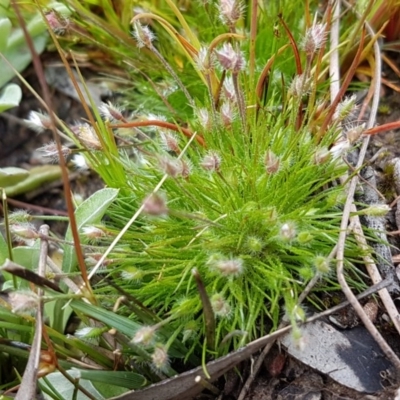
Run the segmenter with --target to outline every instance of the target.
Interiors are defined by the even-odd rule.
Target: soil
[[[276,346],[264,361],[264,365],[246,398],[250,400],[275,399],[323,399],[327,400],[340,399],[387,399],[394,398],[395,380],[382,379],[382,389],[373,394],[360,393],[340,385],[325,375],[304,365]],[[37,100],[27,89],[23,88],[24,96],[20,107],[0,115],[0,167],[15,166],[29,168],[45,162],[37,156],[36,149],[51,141],[53,135],[49,132],[38,134],[32,131],[21,122],[33,110],[39,110],[40,106]],[[400,136],[397,131],[373,136],[369,150],[369,158],[375,159],[372,165],[377,177],[377,185],[388,205],[394,200],[396,195],[392,180],[393,176],[388,171],[388,166],[394,158],[400,156]],[[55,211],[66,211],[62,183],[58,180],[37,190],[14,199],[25,204],[10,202],[10,209],[26,207],[34,214],[42,212],[44,207]],[[79,102],[52,89],[52,106],[57,115],[67,123],[72,124],[84,116],[84,112]],[[400,93],[384,87],[382,93],[382,105],[377,124],[400,120]],[[219,399],[236,399],[252,365],[249,360],[241,366],[242,373],[240,377],[235,373],[229,374],[217,384],[222,391]],[[103,185],[95,175],[75,174],[71,182],[73,191],[85,198]],[[384,319],[384,310],[382,305],[376,320],[381,329],[385,330],[387,339],[399,356],[398,336]],[[395,206],[386,220],[388,232],[392,232],[400,229],[396,224]],[[23,74],[36,90],[40,91],[34,69],[29,69]],[[389,236],[393,249],[393,255],[398,254],[400,246],[399,235]],[[387,78],[400,87],[400,78],[386,70]],[[62,234],[65,229],[65,224],[58,223],[51,226],[52,230]],[[204,393],[199,398],[218,398],[214,395]]]

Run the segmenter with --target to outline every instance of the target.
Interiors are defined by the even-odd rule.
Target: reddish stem
[[[396,121],[388,123],[382,125],[371,128],[365,131],[364,134],[371,135],[375,135],[389,130],[398,129],[400,128],[400,121]]]
[[[296,70],[298,75],[302,75],[302,69],[300,57],[297,45],[295,40],[288,27],[283,19],[281,14],[278,16],[289,38],[294,55],[296,64]]]
[[[157,126],[163,128],[169,129],[177,132],[181,132],[190,139],[193,134],[191,130],[165,121],[155,120],[148,120],[146,121],[133,121],[125,123],[116,124],[112,124],[110,128],[130,128],[148,126]],[[205,142],[203,136],[196,136],[197,142],[203,147],[205,147]]]

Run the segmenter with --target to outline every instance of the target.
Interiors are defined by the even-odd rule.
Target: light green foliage
[[[0,52],[2,56],[0,60],[0,69],[2,72],[0,78],[0,87],[2,87],[11,79],[16,75],[13,69],[19,72],[23,71],[27,67],[31,61],[31,55],[22,30],[18,25],[14,10],[8,1],[3,3],[0,8]],[[34,12],[34,5],[25,5],[22,11],[26,24],[27,29],[32,38],[35,50],[39,54],[43,52],[47,43],[48,37],[45,25],[39,12]],[[64,14],[68,15],[69,12],[67,8],[59,2],[49,2],[49,8],[55,9]],[[4,57],[12,66],[12,68],[5,62]]]
[[[114,189],[107,189],[107,188],[99,191],[94,194],[77,207],[76,212],[76,218],[79,231],[86,225],[96,224],[101,220],[106,210],[118,194],[118,190]],[[67,246],[64,251],[63,266],[63,271],[68,272],[73,271],[77,264],[76,252],[73,246]],[[73,237],[69,226],[65,237],[67,241],[72,241]]]
[[[20,101],[22,97],[22,92],[19,86],[15,84],[8,84],[3,90],[0,96],[0,113],[7,110],[8,109],[18,106]]]
[[[61,294],[46,289],[46,328],[64,368],[97,398],[109,397],[176,373],[173,368],[175,359],[183,360],[191,367],[200,365],[201,361],[226,354],[275,329],[284,315],[296,331],[305,313],[297,298],[312,278],[319,277],[319,290],[337,288],[330,255],[338,240],[345,191],[339,179],[347,169],[337,146],[341,125],[333,120],[326,129],[320,130],[331,106],[325,95],[325,59],[321,53],[325,41],[323,23],[317,26],[320,37],[314,54],[304,52],[299,44],[299,59],[306,78],[298,75],[299,69],[278,15],[283,10],[282,20],[289,26],[295,41],[300,43],[305,32],[303,2],[283,1],[266,6],[259,4],[256,39],[249,40],[251,8],[232,21],[222,18],[216,4],[193,1],[179,7],[172,1],[144,4],[145,9],[132,11],[133,1],[122,2],[119,9],[110,0],[85,2],[66,0],[66,4],[74,11],[60,43],[87,45],[89,60],[93,48],[99,49],[106,68],[111,63],[129,77],[123,92],[122,110],[109,104],[93,110],[94,124],[81,126],[73,140],[90,167],[102,178],[106,186],[77,207],[75,215],[85,257],[97,260],[107,251],[106,259],[90,271],[93,293],[83,288],[82,281],[76,278],[77,291],[66,285],[68,279],[74,284],[78,269],[72,231],[68,228],[63,249]],[[26,316],[15,316],[8,308],[0,308],[0,320],[16,333],[10,333],[0,326],[0,335],[29,343],[33,334]],[[82,394],[56,371],[39,383],[49,398],[79,398]],[[346,261],[352,286],[358,284],[358,276],[351,266],[360,256],[352,240],[346,242]],[[39,240],[31,250],[25,245],[15,252],[19,261],[31,269],[37,261]],[[74,337],[64,334],[68,317],[73,310],[82,322]],[[90,371],[81,367],[83,358],[96,367],[114,371],[114,386],[104,387],[108,377],[104,371]],[[6,344],[0,350],[24,358],[27,353],[18,353]],[[82,371],[72,370],[67,360],[77,359]],[[0,240],[0,259],[5,259],[6,243]],[[138,48],[130,30],[141,35]],[[82,132],[89,132],[91,140],[84,140]],[[128,229],[119,240],[114,240],[124,229]],[[93,236],[84,240],[90,227]],[[318,304],[317,295],[310,300]],[[91,10],[94,3],[98,14]],[[205,321],[205,315],[215,317]],[[209,302],[212,310],[205,310]]]
[[[119,162],[126,170],[126,184],[120,188],[120,195],[107,214],[112,223],[107,226],[115,236],[150,195],[165,173],[169,176],[161,188],[157,201],[167,202],[159,216],[153,208],[150,216],[143,213],[118,243],[118,251],[110,254],[112,263],[108,270],[113,281],[164,320],[171,317],[167,325],[176,332],[179,338],[188,340],[192,352],[199,354],[205,333],[200,296],[191,272],[194,267],[198,270],[213,304],[217,319],[216,340],[218,354],[224,354],[232,348],[237,348],[278,326],[284,303],[291,322],[296,323],[296,297],[314,275],[321,273],[315,267],[315,257],[328,257],[337,241],[341,217],[340,200],[343,196],[343,187],[330,184],[344,173],[346,165],[328,151],[338,138],[336,126],[326,132],[320,140],[316,136],[313,116],[315,104],[311,103],[302,126],[295,128],[300,101],[309,90],[317,92],[316,86],[304,90],[300,95],[294,91],[285,98],[281,95],[286,89],[279,80],[272,80],[256,112],[255,82],[251,82],[246,70],[239,72],[238,87],[233,97],[239,98],[239,92],[247,103],[245,111],[222,87],[219,103],[214,110],[207,98],[207,92],[212,92],[200,66],[185,58],[184,52],[170,52],[162,41],[164,62],[174,65],[179,58],[185,70],[178,73],[199,108],[189,111],[186,98],[177,87],[176,97],[167,99],[179,115],[186,115],[189,127],[202,140],[191,144],[185,154],[180,154],[188,140],[182,136],[179,140],[170,131],[160,128],[141,129],[147,134],[146,139],[133,154],[123,150],[119,152]],[[255,45],[257,71],[261,69],[268,58],[273,56],[282,44],[282,37],[274,37],[271,25],[269,31],[263,29]],[[110,187],[116,186],[110,169],[104,169],[112,161],[102,154],[88,154],[89,160]],[[273,65],[276,74],[295,70],[288,49]],[[212,29],[204,34],[211,39],[224,30],[213,9],[209,16],[213,21]],[[241,43],[248,66],[249,42],[235,39],[233,49]],[[146,93],[148,104],[157,104],[141,80],[139,93]],[[217,80],[222,78],[216,66],[216,53],[210,77]],[[231,107],[231,121],[224,120],[223,101]],[[198,327],[195,336],[187,335],[187,324]],[[170,115],[165,107],[163,118],[173,122],[175,114]],[[227,341],[222,341],[234,331],[243,332]],[[265,22],[270,18],[264,9],[259,20]],[[267,43],[271,52],[261,51],[261,43]],[[215,51],[221,51],[223,39]],[[109,134],[102,130],[104,138]]]

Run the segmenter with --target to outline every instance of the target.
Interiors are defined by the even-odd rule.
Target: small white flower
[[[142,328],[138,329],[133,339],[132,338],[132,343],[139,344],[141,344],[145,346],[152,344],[155,338],[155,328],[150,326],[143,326]]]
[[[197,68],[201,71],[208,71],[213,65],[212,66],[213,62],[212,53],[209,57],[208,54],[208,50],[206,47],[202,46],[199,50],[197,56],[195,57],[195,61]]]
[[[94,226],[84,226],[82,229],[82,235],[86,237],[89,241],[93,242],[97,241],[101,238],[105,236],[106,236],[106,232],[104,230]]]
[[[351,147],[349,140],[343,138],[338,141],[331,147],[329,151],[332,155],[332,157],[334,160],[338,159],[350,149]]]
[[[85,123],[83,124],[79,124],[71,127],[72,132],[74,133],[83,145],[90,149],[99,150],[103,148],[98,137],[97,136],[96,132],[91,125]]]
[[[54,141],[51,142],[37,149],[38,152],[42,153],[43,158],[47,159],[51,162],[58,162],[59,160],[59,155],[57,145]],[[61,151],[63,155],[64,159],[65,158],[72,152],[69,148],[65,146],[61,146]]]
[[[226,98],[231,101],[236,101],[236,95],[233,82],[232,76],[227,76],[224,82],[224,89]]]
[[[39,298],[35,293],[26,291],[27,292],[12,292],[8,294],[8,300],[11,306],[12,312],[19,314],[25,312],[36,312],[39,302]]]
[[[24,120],[30,128],[38,133],[41,133],[48,129],[51,129],[51,121],[48,115],[44,113],[39,112],[31,111],[28,116],[28,117],[29,118]]]
[[[89,167],[84,156],[80,154],[75,154],[77,155],[74,155],[71,161],[75,169],[82,172],[89,171]]]
[[[104,119],[110,121],[120,121],[124,119],[123,115],[122,114],[122,109],[114,105],[110,102],[106,103],[103,102],[99,107],[98,109],[100,114],[103,118]]]
[[[74,334],[75,337],[82,338],[90,336],[94,328],[92,327],[84,327],[80,329],[77,329]]]

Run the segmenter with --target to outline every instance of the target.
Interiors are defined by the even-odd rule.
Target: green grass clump
[[[274,38],[272,26],[268,33],[275,51],[270,55],[269,72],[275,67],[269,83],[260,74],[266,58],[258,46],[266,41],[266,31],[258,35],[254,44],[236,31],[236,25],[242,23],[243,12],[241,8],[237,20],[224,19],[226,33],[221,33],[208,45],[200,46],[197,38],[190,44],[180,37],[181,51],[187,56],[188,68],[197,73],[190,84],[186,84],[186,73],[173,68],[175,54],[159,52],[153,30],[138,21],[150,17],[162,24],[173,39],[180,34],[161,17],[148,14],[133,18],[134,36],[140,48],[149,50],[175,83],[176,98],[165,100],[164,114],[156,116],[149,110],[129,122],[121,115],[113,116],[111,105],[105,106],[106,124],[99,120],[99,134],[108,137],[111,128],[133,147],[118,152],[117,160],[95,152],[88,154],[89,161],[102,176],[107,185],[120,188],[120,196],[108,212],[108,231],[114,238],[137,211],[137,217],[109,257],[107,275],[120,287],[157,315],[175,333],[175,337],[189,345],[191,353],[200,354],[206,337],[208,349],[224,354],[276,328],[283,313],[294,325],[300,313],[296,304],[298,295],[314,276],[330,276],[331,270],[330,255],[338,238],[344,192],[338,180],[347,169],[340,156],[341,148],[349,144],[347,140],[340,141],[340,124],[354,106],[354,99],[346,100],[327,130],[321,133],[319,128],[330,107],[319,102],[321,86],[315,73],[322,68],[322,56],[326,39],[326,24],[316,23],[308,28],[297,53],[304,62],[304,74],[295,75],[287,85],[279,78],[279,65],[286,74],[295,64],[289,50],[279,49],[280,38]],[[191,109],[185,128],[175,120],[181,103]],[[124,182],[113,177],[111,162],[123,168]],[[213,311],[206,316],[207,302],[201,298],[200,279]],[[187,37],[194,34],[184,27]]]
[[[175,375],[185,361],[188,367],[199,366],[202,361],[224,355],[277,328],[282,319],[293,325],[296,340],[301,340],[300,322],[306,313],[297,299],[310,282],[317,282],[316,290],[336,290],[333,253],[339,237],[345,191],[342,177],[348,169],[341,156],[357,141],[354,124],[348,131],[346,121],[354,110],[354,98],[346,98],[333,110],[329,98],[326,71],[330,14],[315,19],[302,9],[303,2],[281,1],[281,9],[265,8],[253,1],[247,8],[237,1],[189,2],[185,13],[172,0],[134,12],[128,20],[129,1],[118,10],[107,0],[98,5],[70,0],[71,20],[50,11],[44,17],[65,35],[54,44],[86,49],[90,56],[99,47],[102,56],[91,65],[112,66],[133,81],[121,92],[121,104],[105,103],[87,109],[88,122],[69,127],[57,120],[59,127],[74,143],[61,149],[68,156],[78,152],[107,185],[77,207],[75,215],[86,263],[79,259],[72,224],[65,235],[60,265],[47,261],[61,285],[43,284],[45,295],[40,299],[21,278],[7,274],[5,287],[12,290],[11,298],[35,300],[36,307],[42,299],[45,304],[44,336],[49,353],[55,355],[39,385],[53,398],[64,398],[59,392],[66,384],[74,397],[79,389],[72,367],[80,367],[81,378],[102,384],[95,389],[115,395]],[[29,356],[27,350],[15,349],[13,341],[32,343],[35,318],[11,302],[0,308],[0,318],[10,329],[0,328],[2,358],[9,360],[8,353],[20,360]],[[29,223],[30,215],[25,222],[5,221],[24,246],[12,248],[0,235],[0,258],[3,262],[11,253],[16,263],[33,270],[39,262],[40,236]],[[345,260],[352,286],[359,284],[359,272],[352,268],[360,259],[359,251],[351,239],[346,241]],[[42,130],[52,125],[46,115],[33,113],[30,123],[38,122]],[[67,336],[68,320],[74,312],[79,318],[79,329]],[[113,373],[115,386],[110,385],[103,369]],[[54,143],[41,149],[55,157]],[[321,304],[317,296],[307,298],[315,305]],[[82,158],[74,158],[75,164],[82,167]],[[9,388],[16,376],[6,378]],[[100,371],[89,371],[92,365]]]

